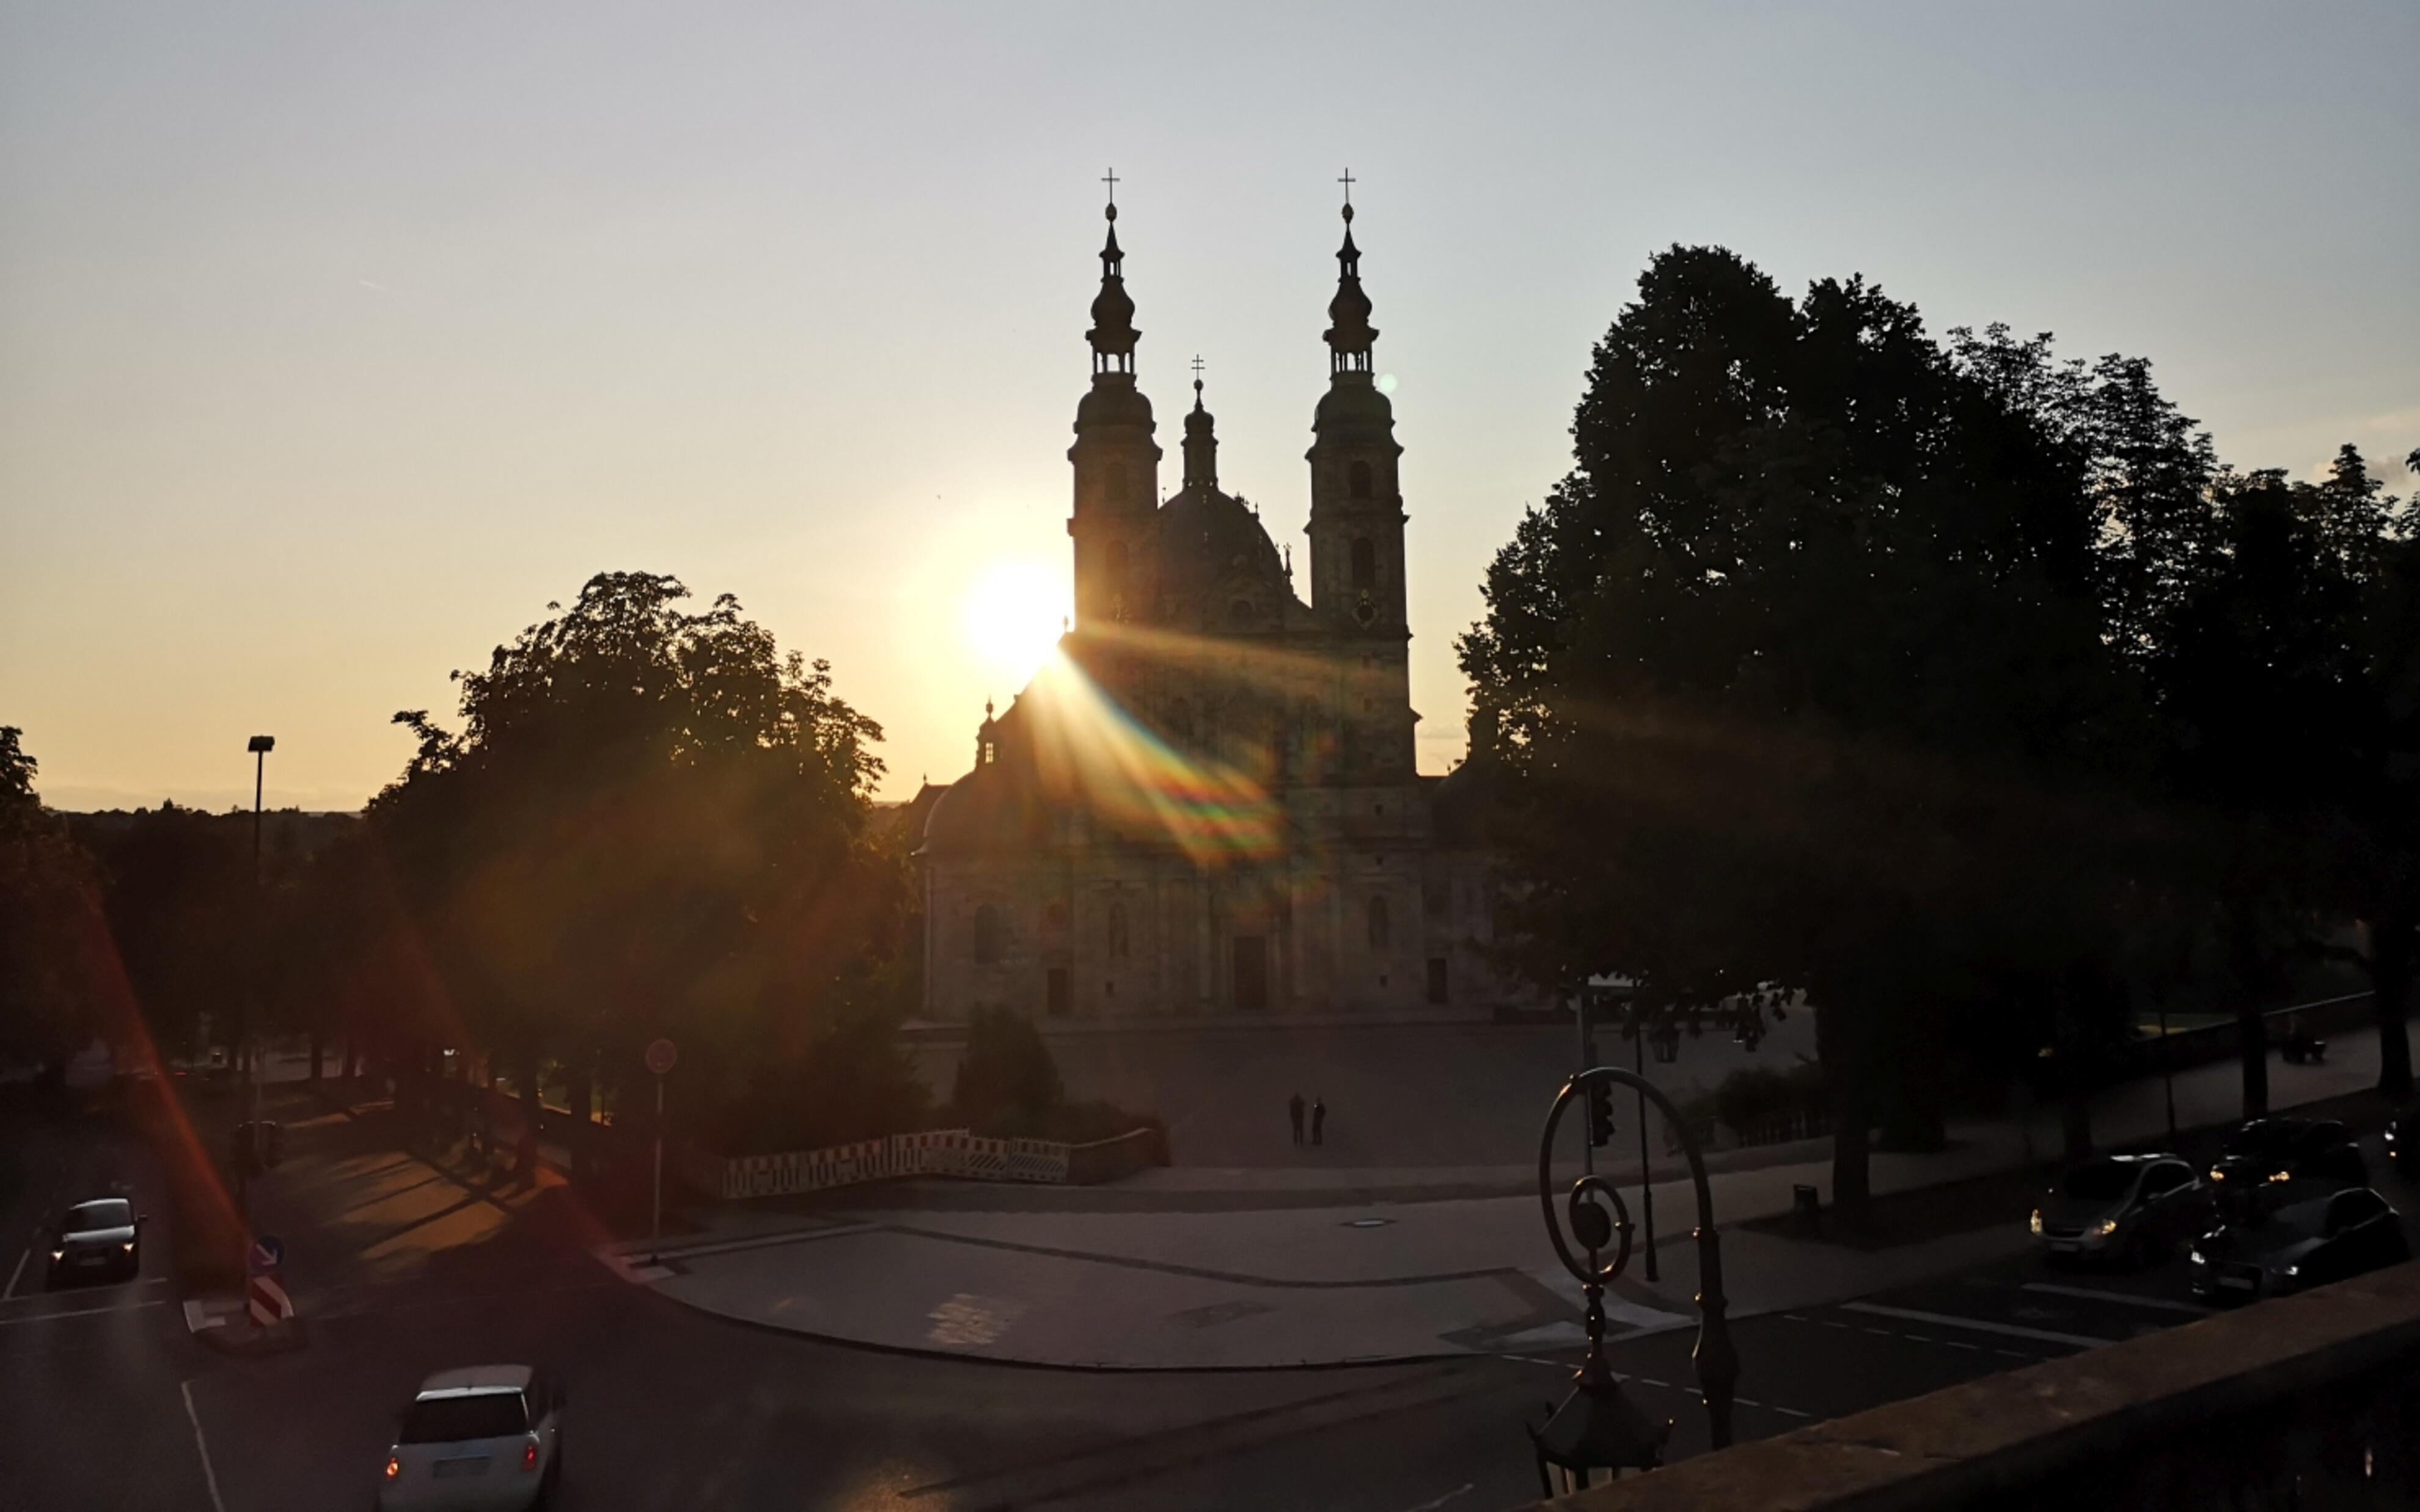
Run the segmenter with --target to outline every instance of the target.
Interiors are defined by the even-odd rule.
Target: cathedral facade
[[[1199,380],[1183,426],[1181,487],[1163,499],[1153,407],[1137,385],[1135,304],[1125,288],[1113,205],[1091,331],[1092,382],[1077,407],[1072,450],[1075,614],[1052,661],[1004,712],[985,711],[970,773],[913,805],[925,903],[924,1016],[959,1021],[980,1007],[1005,1007],[1038,1017],[1311,1013],[1486,1008],[1517,995],[1488,967],[1493,909],[1480,805],[1466,768],[1444,779],[1418,775],[1408,683],[1404,499],[1390,403],[1373,378],[1372,304],[1361,285],[1350,203],[1326,332],[1331,378],[1312,414],[1306,585],[1246,502],[1219,490],[1215,429]]]

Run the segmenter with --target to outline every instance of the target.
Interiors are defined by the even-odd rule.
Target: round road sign
[[[676,1063],[676,1048],[670,1039],[658,1038],[647,1046],[644,1056],[644,1064],[652,1073],[661,1076],[672,1071]]]

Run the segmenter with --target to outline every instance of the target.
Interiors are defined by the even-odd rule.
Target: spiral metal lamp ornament
[[[1621,1191],[1602,1176],[1584,1174],[1562,1189],[1560,1210],[1552,1168],[1556,1136],[1565,1108],[1598,1084],[1620,1084],[1653,1101],[1682,1137],[1697,1197],[1700,1327],[1694,1356],[1713,1448],[1731,1443],[1731,1410],[1739,1365],[1728,1334],[1719,1252],[1705,1167],[1695,1138],[1668,1099],[1642,1077],[1616,1066],[1599,1066],[1578,1073],[1559,1090],[1544,1123],[1539,1153],[1539,1189],[1543,1215],[1559,1262],[1583,1287],[1588,1350],[1569,1396],[1542,1427],[1528,1427],[1544,1494],[1556,1494],[1550,1468],[1562,1470],[1568,1488],[1586,1487],[1592,1471],[1649,1470],[1660,1465],[1672,1423],[1652,1424],[1621,1391],[1604,1356],[1604,1289],[1625,1272],[1633,1254],[1633,1227]]]

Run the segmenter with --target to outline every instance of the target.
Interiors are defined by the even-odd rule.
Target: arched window
[[[1375,588],[1376,567],[1374,545],[1368,537],[1357,537],[1351,544],[1351,586],[1357,590],[1367,590]]]
[[[1355,461],[1350,466],[1348,489],[1351,497],[1357,499],[1366,499],[1373,496],[1373,475],[1370,464],[1366,461]]]
[[[1373,950],[1383,951],[1388,948],[1390,937],[1390,924],[1385,897],[1373,895],[1369,901],[1367,912],[1367,930],[1370,948]]]
[[[1112,902],[1109,906],[1107,921],[1108,953],[1113,959],[1124,959],[1128,953],[1128,939],[1127,918],[1123,902]]]
[[[986,903],[978,906],[974,917],[973,938],[973,954],[976,964],[994,964],[999,961],[1001,945],[999,914],[996,905]]]
[[[1238,628],[1249,626],[1254,618],[1253,606],[1248,599],[1237,599],[1231,604],[1230,616],[1232,625]]]

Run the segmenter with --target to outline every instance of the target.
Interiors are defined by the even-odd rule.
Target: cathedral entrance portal
[[[1261,1011],[1268,1008],[1268,963],[1265,938],[1258,935],[1239,935],[1233,939],[1234,1007],[1239,1010]]]

